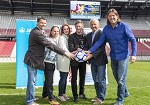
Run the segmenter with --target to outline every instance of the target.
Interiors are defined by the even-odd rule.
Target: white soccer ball
[[[79,62],[84,62],[86,58],[86,53],[83,51],[82,50],[78,51],[75,55],[75,60]]]

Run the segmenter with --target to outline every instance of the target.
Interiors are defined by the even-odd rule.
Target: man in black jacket
[[[44,53],[45,47],[46,47],[62,55],[64,55],[68,57],[69,58],[73,58],[73,54],[66,52],[50,42],[50,41],[47,40],[45,35],[43,34],[43,30],[46,25],[46,19],[42,17],[41,17],[37,19],[37,26],[31,30],[29,37],[29,42],[28,40],[29,45],[28,46],[28,50],[25,55],[24,59],[24,63],[27,64],[28,74],[28,80],[26,94],[26,104],[29,105],[38,105],[38,104],[34,102],[34,89],[36,77],[37,69],[43,70],[44,68]]]
[[[77,80],[78,68],[79,70],[79,94],[80,98],[86,99],[84,98],[86,98],[84,94],[85,77],[86,71],[86,62],[78,62],[74,60],[71,60],[70,63],[72,76],[71,83],[72,90],[73,96],[73,101],[76,102],[78,101],[77,86]],[[76,32],[70,35],[68,41],[68,43],[69,51],[72,52],[78,51],[78,49],[82,49],[84,48],[85,40],[85,34],[83,32],[83,28],[84,26],[82,21],[81,20],[77,20],[75,23],[75,26]]]
[[[94,84],[96,92],[96,97],[91,101],[96,101],[92,104],[102,104],[104,100],[105,96],[106,88],[106,76],[105,78],[106,72],[106,65],[108,62],[106,53],[105,48],[105,42],[98,50],[91,54],[89,55],[92,56],[92,57],[89,62],[91,65],[91,69],[92,75],[94,82]],[[86,43],[84,49],[84,50],[88,50],[99,38],[101,35],[101,30],[99,28],[99,23],[98,19],[91,19],[90,22],[90,26],[92,30],[93,31],[87,34]]]

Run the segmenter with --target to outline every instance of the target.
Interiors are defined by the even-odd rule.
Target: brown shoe
[[[97,105],[105,103],[103,101],[97,98],[97,99],[93,104],[93,105]]]
[[[50,105],[60,105],[60,103],[54,100],[51,100],[49,101]]]

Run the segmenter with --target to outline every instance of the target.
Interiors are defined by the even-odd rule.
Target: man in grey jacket
[[[74,55],[68,52],[66,52],[60,48],[53,44],[49,41],[47,40],[45,35],[43,34],[43,30],[46,25],[46,19],[43,17],[41,17],[37,19],[37,26],[31,30],[29,37],[29,42],[28,40],[29,45],[28,46],[28,50],[25,55],[24,62],[26,65],[27,63],[28,75],[28,80],[26,94],[26,104],[29,105],[38,105],[38,104],[34,102],[34,89],[36,77],[37,69],[43,70],[44,68],[44,51],[46,46],[47,48],[52,50],[62,55],[64,55],[68,57],[69,58],[73,58]]]

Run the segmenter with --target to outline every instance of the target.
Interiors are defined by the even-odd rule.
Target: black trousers
[[[45,62],[45,66],[44,73],[45,79],[43,89],[42,96],[44,97],[48,96],[49,100],[55,100],[55,96],[53,94],[53,77],[55,69],[55,64]]]
[[[84,94],[84,89],[85,81],[86,67],[86,63],[85,62],[81,62],[81,64],[80,62],[78,66],[71,66],[72,77],[71,81],[71,85],[72,89],[73,97],[78,97],[77,90],[77,74],[79,69],[79,95]]]

